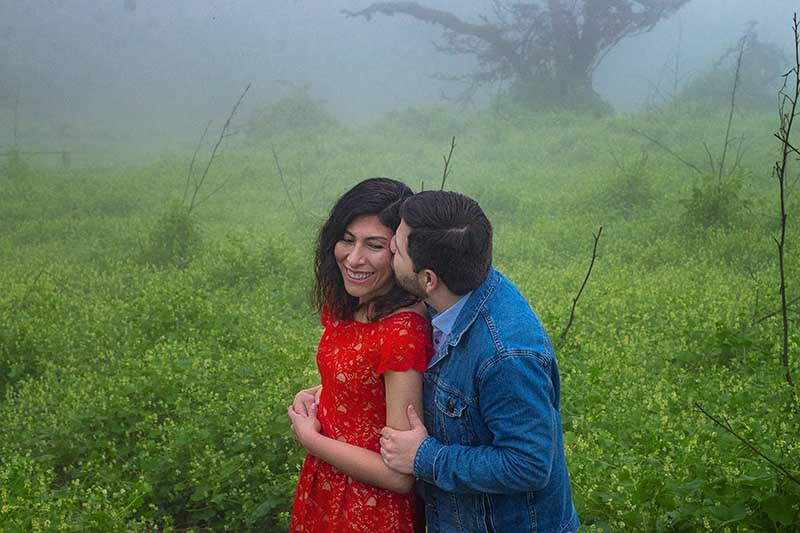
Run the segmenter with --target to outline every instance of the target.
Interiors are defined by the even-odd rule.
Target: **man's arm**
[[[416,476],[448,492],[510,493],[540,490],[548,484],[558,438],[558,428],[550,366],[556,362],[551,358],[543,358],[532,352],[512,352],[499,355],[486,364],[479,374],[479,403],[481,415],[493,437],[492,444],[478,446],[446,445],[429,436],[423,440],[415,454],[413,469]]]

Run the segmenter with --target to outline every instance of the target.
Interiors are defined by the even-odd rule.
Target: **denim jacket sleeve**
[[[421,443],[414,460],[414,476],[435,485],[446,492],[510,493],[541,490],[548,484],[558,441],[558,416],[554,387],[551,376],[552,358],[530,351],[502,352],[485,363],[479,371],[479,412],[491,435],[491,444],[472,446],[445,444],[430,436]]]

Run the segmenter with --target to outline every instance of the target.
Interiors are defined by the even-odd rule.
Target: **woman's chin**
[[[389,291],[392,285],[390,282],[379,287],[369,286],[363,286],[353,283],[345,282],[345,289],[350,296],[359,299],[359,303],[363,304]]]

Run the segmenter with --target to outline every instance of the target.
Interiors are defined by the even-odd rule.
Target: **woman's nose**
[[[352,250],[348,256],[348,261],[351,265],[355,266],[359,266],[365,262],[365,255],[363,247],[359,245],[355,245]]]

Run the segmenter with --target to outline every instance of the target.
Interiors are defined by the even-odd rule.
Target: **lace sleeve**
[[[421,372],[425,370],[433,352],[430,326],[427,319],[414,312],[401,312],[386,318],[386,323],[382,329],[377,373],[382,374],[387,370],[402,372],[412,369],[412,368]]]

